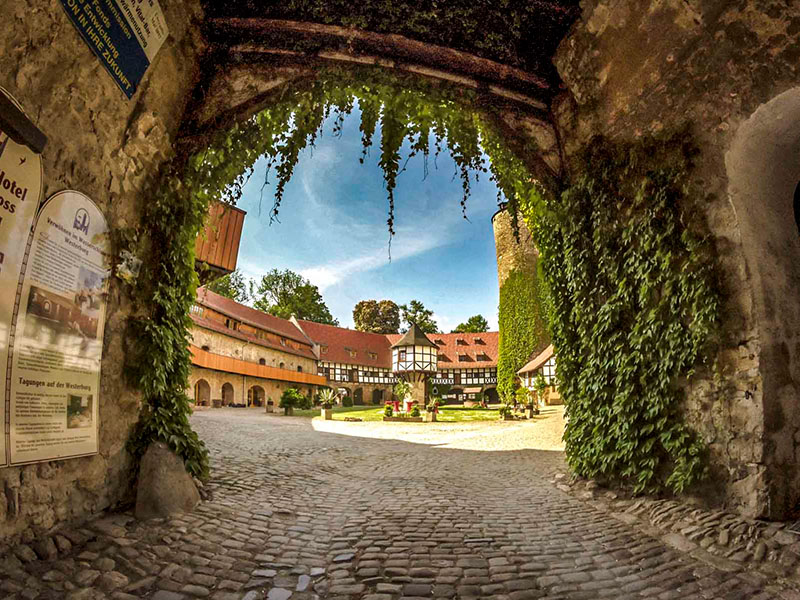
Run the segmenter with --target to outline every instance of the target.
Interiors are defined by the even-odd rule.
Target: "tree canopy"
[[[353,318],[356,330],[367,332],[385,334],[395,334],[399,332],[400,324],[400,309],[397,304],[390,300],[363,300],[356,304],[353,310]]]
[[[426,309],[421,301],[415,300],[411,300],[408,304],[404,304],[399,307],[404,325],[402,332],[408,331],[411,323],[415,323],[424,333],[438,333],[439,329],[437,324],[433,317],[433,311]]]
[[[338,326],[339,322],[331,314],[316,286],[300,275],[288,269],[281,271],[277,269],[272,269],[257,283],[251,281],[250,290],[254,308],[282,318],[289,319],[293,314],[299,319],[307,320],[325,324]]]
[[[248,287],[248,283],[242,273],[237,269],[231,273],[215,280],[206,286],[207,289],[215,293],[240,303],[245,303],[249,300]]]
[[[489,328],[487,320],[482,315],[478,314],[469,318],[466,323],[460,323],[457,327],[453,329],[451,333],[478,333],[487,332]]]

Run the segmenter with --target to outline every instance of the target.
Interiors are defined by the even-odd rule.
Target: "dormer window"
[[[263,365],[262,366],[266,365],[266,360],[264,358],[260,358],[259,361],[259,365]]]
[[[328,352],[328,346],[326,345],[321,345],[320,348],[321,353],[323,354],[327,354]]]
[[[371,360],[377,360],[377,353],[372,352],[368,352],[368,355]]]
[[[438,354],[437,359],[439,361],[447,361],[447,356],[443,354]]]
[[[456,341],[457,345],[461,345],[463,346],[468,345],[466,339],[460,338],[459,337]]]
[[[436,339],[435,341],[434,339],[435,344],[436,344],[440,346],[446,345],[445,344],[444,340],[440,339]]]
[[[469,356],[466,354],[459,354],[458,357],[459,362],[465,362],[469,360]]]
[[[281,337],[280,340],[280,342],[282,346],[286,346],[287,345],[287,341],[286,338]]]
[[[210,346],[206,345],[203,345],[201,349],[206,352],[210,351]]]
[[[476,355],[476,360],[479,361],[488,361],[489,359],[489,357],[485,354],[480,354]]]
[[[475,344],[479,344],[483,345],[484,343],[481,337],[476,337],[473,339],[473,343]]]
[[[345,347],[345,352],[346,350],[351,358],[356,358],[357,356],[357,352],[356,350],[351,348]]]

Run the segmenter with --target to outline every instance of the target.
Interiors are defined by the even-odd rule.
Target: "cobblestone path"
[[[554,488],[546,478],[564,465],[560,451],[520,450],[520,440],[533,438],[540,423],[499,423],[444,426],[420,425],[425,443],[344,435],[313,429],[309,420],[280,418],[244,411],[222,410],[197,413],[191,421],[212,451],[212,499],[193,512],[164,521],[136,522],[128,514],[112,515],[54,537],[54,547],[24,546],[0,562],[0,599],[129,599],[300,600],[313,598],[383,600],[430,598],[563,599],[739,599],[800,598],[794,592],[741,573],[728,573],[699,562]],[[388,425],[357,423],[352,431],[364,436],[374,427],[384,436]]]

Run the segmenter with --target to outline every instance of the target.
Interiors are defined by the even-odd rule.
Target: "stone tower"
[[[517,269],[535,273],[538,253],[533,242],[531,234],[521,214],[518,215],[519,231],[519,241],[515,238],[512,226],[511,216],[506,209],[506,205],[502,204],[500,209],[493,215],[492,220],[496,250],[498,273],[498,283],[501,288],[512,270]]]

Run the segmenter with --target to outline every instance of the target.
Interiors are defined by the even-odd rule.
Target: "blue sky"
[[[387,219],[388,203],[379,166],[379,130],[375,137],[375,143],[363,165],[358,162],[361,152],[358,109],[345,120],[342,137],[332,136],[332,120],[326,123],[314,149],[304,151],[285,192],[279,215],[280,223],[269,224],[274,195],[274,174],[261,192],[267,162],[261,159],[237,206],[247,211],[237,265],[247,278],[256,278],[273,268],[295,270],[317,285],[327,305],[342,326],[353,327],[352,309],[360,299],[391,299],[399,305],[416,298],[434,312],[441,331],[447,332],[474,314],[483,314],[493,331],[497,329],[498,284],[491,217],[496,210],[496,188],[485,173],[473,186],[467,213],[471,223],[461,218],[461,185],[449,154],[443,153],[437,160],[438,169],[430,159],[428,178],[423,178],[423,158],[415,157],[399,177],[395,195],[395,230],[389,262]]]

